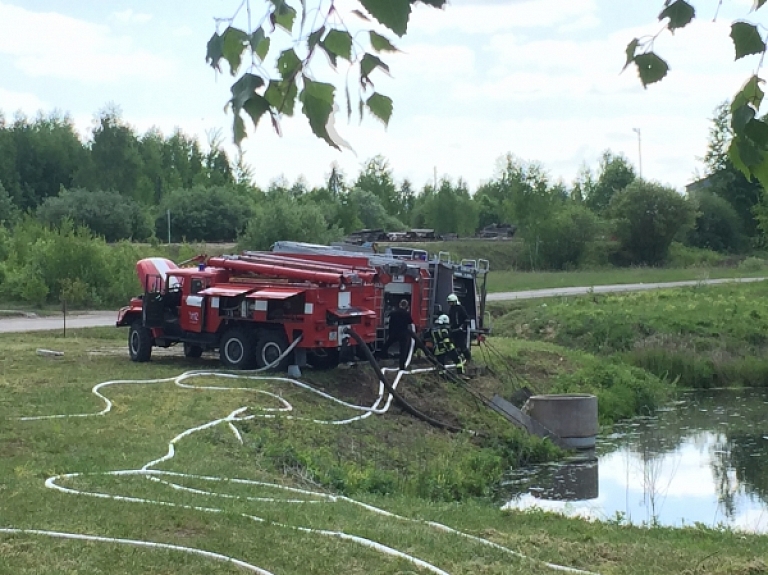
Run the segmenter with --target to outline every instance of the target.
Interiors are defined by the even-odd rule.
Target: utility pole
[[[639,171],[639,178],[642,179],[642,153],[641,136],[641,132],[640,128],[633,128],[632,130],[637,134],[638,144]]]
[[[436,166],[434,167],[433,168],[433,183],[434,189],[433,187],[435,194],[437,191],[437,170]]]
[[[168,209],[167,212],[167,221],[168,241],[169,246],[171,243],[171,226],[170,209]]]

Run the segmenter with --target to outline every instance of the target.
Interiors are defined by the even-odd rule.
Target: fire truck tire
[[[142,325],[141,321],[137,321],[130,325],[128,339],[130,359],[135,362],[146,362],[150,360],[152,348],[152,335],[150,330]]]
[[[201,357],[203,352],[203,348],[197,345],[185,342],[184,345],[184,357],[191,359],[196,359]]]
[[[233,369],[244,370],[251,369],[255,361],[253,332],[239,328],[233,328],[226,332],[221,339],[219,347],[221,362],[226,366]]]
[[[260,334],[256,347],[256,362],[258,367],[262,368],[271,364],[281,355],[282,355],[289,346],[288,342],[284,334],[274,330],[263,330]],[[290,364],[290,353],[289,356],[285,357],[279,364],[272,368],[282,370]]]

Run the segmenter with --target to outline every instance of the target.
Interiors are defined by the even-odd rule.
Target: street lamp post
[[[642,155],[641,136],[641,132],[640,128],[633,128],[632,130],[637,134],[638,144],[639,171],[639,176],[642,180]]]

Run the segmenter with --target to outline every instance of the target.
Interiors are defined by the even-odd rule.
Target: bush
[[[171,227],[171,241],[205,241],[214,242],[235,241],[244,230],[247,222],[254,215],[254,200],[244,196],[233,187],[228,186],[216,187],[197,186],[191,189],[178,189],[171,192],[164,197],[159,207],[159,213],[155,221],[155,234],[160,238],[166,238],[168,234],[167,213],[170,209]]]
[[[695,220],[695,205],[674,190],[657,184],[643,181],[634,181],[625,189],[617,193],[611,200],[608,211],[616,224],[616,234],[621,244],[621,248],[630,263],[655,265],[661,263],[667,258],[669,248],[676,235],[690,228]]]
[[[677,242],[673,242],[670,246],[666,263],[670,267],[682,268],[699,267],[714,267],[726,265],[729,261],[729,256],[707,249],[685,246]]]
[[[10,299],[30,304],[39,307],[43,306],[46,302],[49,294],[49,290],[39,272],[32,265],[28,265],[16,270],[9,272],[3,285],[3,289]]]
[[[598,397],[598,413],[601,424],[610,424],[621,419],[627,419],[639,414],[650,414],[668,398],[669,386],[656,376],[638,368],[598,360],[589,366],[581,368],[572,373],[562,374],[558,376],[553,387],[553,393],[578,393],[591,392]]]
[[[151,234],[146,215],[141,206],[133,200],[116,192],[106,191],[90,191],[83,189],[66,190],[62,188],[58,196],[47,198],[38,208],[36,214],[43,223],[53,226],[61,226],[65,220],[70,220],[79,226],[86,226],[95,234],[103,237],[110,242],[131,238],[139,241],[146,240]]]
[[[750,256],[742,261],[738,266],[740,270],[747,272],[757,272],[765,270],[766,264],[765,260],[754,256]]]
[[[247,224],[245,231],[238,239],[238,249],[263,250],[269,249],[272,244],[278,241],[285,240],[315,243],[326,243],[338,237],[339,231],[335,229],[328,230],[326,222],[320,209],[313,204],[301,204],[288,195],[281,194],[269,196],[257,209],[254,216]]]
[[[584,206],[574,203],[557,210],[554,215],[545,222],[540,229],[538,248],[537,253],[539,266],[552,269],[562,270],[576,267],[584,257],[588,245],[594,238],[599,225],[598,218],[593,212]]]
[[[694,227],[687,233],[687,242],[690,246],[721,252],[732,252],[740,250],[744,244],[741,220],[738,214],[731,204],[723,198],[707,191],[701,191],[694,194],[690,197],[697,204],[697,213]]]
[[[136,260],[152,255],[163,256],[158,251],[126,242],[109,245],[101,238],[95,238],[86,227],[76,228],[66,220],[61,228],[49,228],[40,224],[31,218],[27,218],[15,227],[8,247],[7,258],[0,263],[5,270],[4,293],[9,299],[38,305],[57,302],[64,298],[73,307],[98,307],[124,305],[130,297],[139,293],[140,287],[135,271]]]
[[[375,229],[381,228],[390,231],[401,231],[405,229],[405,225],[395,217],[387,213],[386,209],[379,198],[372,192],[355,188],[348,195],[347,201],[351,203],[358,217],[364,228]],[[346,230],[350,232],[355,230]]]

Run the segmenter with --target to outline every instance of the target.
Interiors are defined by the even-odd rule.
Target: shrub
[[[543,267],[561,270],[576,267],[583,258],[589,243],[594,239],[598,225],[598,218],[590,209],[578,204],[570,204],[556,211],[554,215],[545,222],[540,229],[538,248],[539,265]]]
[[[765,270],[766,264],[765,260],[754,256],[750,256],[742,261],[738,266],[740,270],[747,272],[757,272]]]
[[[66,190],[62,188],[58,196],[47,198],[38,208],[36,214],[43,223],[53,226],[61,226],[65,220],[70,220],[79,226],[86,226],[95,234],[103,237],[110,242],[122,239],[133,238],[140,241],[148,238],[151,234],[146,215],[141,206],[133,200],[119,193],[110,191],[90,191],[83,189]]]
[[[666,263],[671,267],[685,268],[694,267],[713,267],[722,266],[728,263],[729,259],[726,255],[707,249],[686,246],[678,242],[673,242],[670,246]]]
[[[656,376],[638,368],[598,360],[591,365],[581,368],[574,372],[558,375],[553,388],[554,393],[578,393],[591,392],[598,397],[598,413],[601,424],[609,424],[621,419],[627,419],[639,414],[650,414],[668,398],[669,386]]]
[[[677,234],[688,229],[695,222],[695,206],[673,189],[645,181],[634,181],[628,187],[614,195],[609,206],[609,215],[616,221],[616,234],[626,255],[630,262],[644,264],[659,264],[666,259],[671,243]]]
[[[235,241],[239,234],[243,232],[248,221],[254,214],[254,201],[240,193],[232,186],[209,187],[197,186],[191,189],[178,189],[171,192],[164,197],[159,207],[159,212],[155,221],[155,234],[160,238],[166,238],[168,233],[167,212],[170,209],[171,225],[171,241],[208,241],[212,242]]]
[[[698,191],[690,197],[697,204],[697,211],[695,223],[687,235],[687,243],[692,246],[722,252],[730,252],[737,251],[743,247],[744,243],[741,220],[735,209],[726,199],[706,191]]]
[[[39,307],[45,304],[49,294],[49,290],[39,272],[34,266],[28,265],[16,270],[9,272],[3,285],[3,289],[10,299],[31,304]]]
[[[313,204],[301,204],[289,196],[280,194],[269,197],[257,208],[254,216],[248,223],[244,233],[238,238],[238,249],[266,250],[277,241],[286,240],[317,243],[326,243],[334,238],[339,230],[328,230],[322,212]]]

